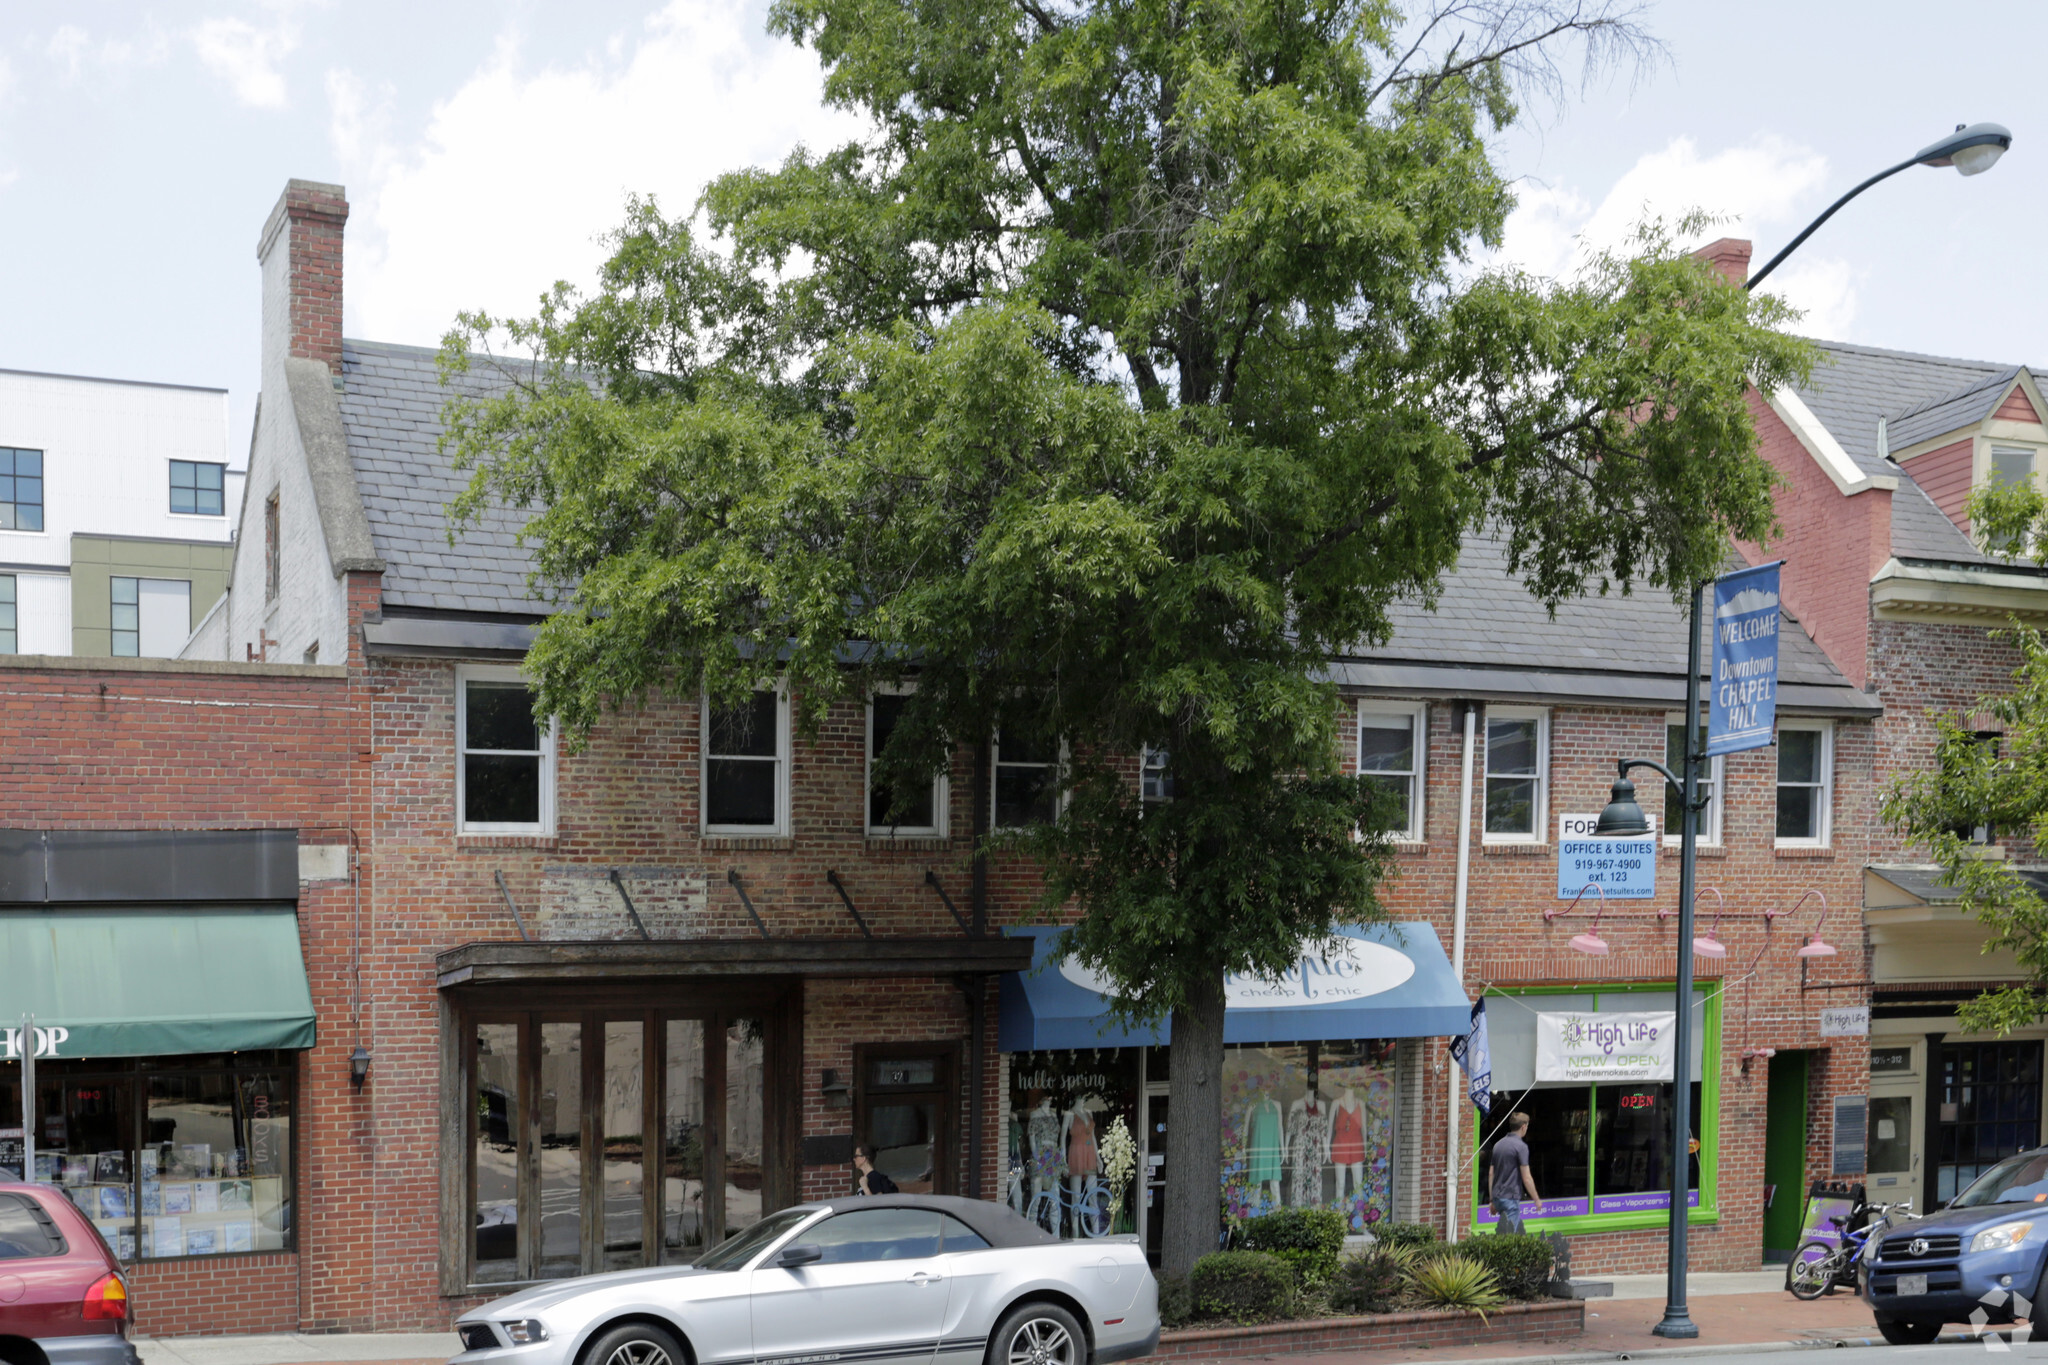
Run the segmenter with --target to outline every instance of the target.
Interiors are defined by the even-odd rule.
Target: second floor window
[[[0,446],[0,530],[40,531],[44,528],[43,451]]]
[[[1390,794],[1399,803],[1386,828],[1395,839],[1418,841],[1423,837],[1422,818],[1421,762],[1424,708],[1413,706],[1361,703],[1358,714],[1358,772]]]
[[[1485,772],[1483,839],[1496,842],[1542,842],[1544,837],[1546,719],[1543,712],[1505,708],[1488,708],[1486,720]]]
[[[711,833],[776,834],[787,830],[787,798],[788,748],[786,699],[777,691],[761,689],[737,707],[706,710],[703,784],[704,828]]]
[[[554,737],[537,723],[533,714],[534,694],[515,669],[463,669],[458,677],[457,728],[459,739],[458,794],[459,830],[469,833],[546,833],[553,827]]]
[[[1020,731],[1000,733],[993,744],[992,818],[995,829],[1012,829],[1053,822],[1058,813],[1060,746],[1057,740],[1037,740]]]
[[[170,511],[175,514],[224,516],[224,464],[171,460],[170,465]]]
[[[1699,792],[1706,800],[1699,813],[1698,837],[1702,844],[1717,845],[1721,842],[1723,757],[1715,756],[1704,760],[1700,773]],[[1678,787],[1666,782],[1662,835],[1664,843],[1673,847],[1682,844],[1683,795]],[[1667,719],[1667,748],[1665,762],[1672,772],[1683,778],[1684,748],[1684,731],[1682,714]],[[1703,753],[1707,739],[1706,728],[1701,726],[1695,742]]]
[[[1140,781],[1140,801],[1149,804],[1171,801],[1174,796],[1174,781],[1171,769],[1171,755],[1169,750],[1146,746],[1141,752]]]
[[[17,581],[15,575],[0,575],[0,653],[11,654],[18,652],[18,620]]]
[[[1830,833],[1832,770],[1832,730],[1827,725],[1780,723],[1777,741],[1776,843],[1781,846],[1826,846]]]
[[[175,658],[191,636],[190,581],[115,576],[110,579],[110,653],[116,657]]]
[[[906,695],[881,693],[874,696],[868,709],[867,761],[869,774],[867,828],[872,835],[938,835],[944,833],[946,780],[944,773],[900,795],[876,776],[875,763],[890,741],[910,699]]]

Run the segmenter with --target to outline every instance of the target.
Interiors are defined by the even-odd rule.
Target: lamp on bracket
[[[1821,913],[1813,929],[1797,952],[1795,957],[1807,960],[1837,955],[1837,949],[1822,939],[1821,930],[1828,912],[1828,906],[1825,894],[1815,888],[1808,888],[1787,914],[1794,914],[1809,896],[1816,898],[1821,902]]]
[[[1717,911],[1711,926],[1706,933],[1693,937],[1693,951],[1698,956],[1715,959],[1726,958],[1728,947],[1718,939],[1718,926],[1725,909],[1725,899],[1716,887],[1701,887],[1698,891],[1713,892],[1717,901]]]
[[[1567,945],[1576,952],[1592,956],[1607,956],[1610,951],[1608,943],[1598,935],[1599,920],[1604,910],[1604,890],[1596,883],[1586,883],[1574,897],[1570,905],[1561,910],[1546,909],[1544,915],[1545,921],[1569,915],[1588,891],[1598,893],[1599,901],[1588,930],[1571,937]]]

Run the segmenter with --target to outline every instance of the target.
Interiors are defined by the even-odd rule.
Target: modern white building
[[[226,589],[245,471],[229,458],[227,396],[224,390],[0,369],[0,654],[173,657]]]

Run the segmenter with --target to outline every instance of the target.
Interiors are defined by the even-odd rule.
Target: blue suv
[[[2043,1266],[2048,1257],[2048,1147],[2010,1157],[1984,1173],[1941,1211],[1887,1230],[1864,1254],[1859,1273],[1860,1291],[1872,1308],[1879,1331],[1891,1344],[1926,1344],[1937,1338],[1944,1324],[1976,1321],[2000,1324],[2033,1317],[2032,1304],[2043,1291]]]

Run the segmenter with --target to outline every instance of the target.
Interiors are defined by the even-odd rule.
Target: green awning
[[[24,1014],[33,1014],[37,1028],[66,1030],[53,1052],[59,1058],[151,1056],[267,1049],[305,1049],[315,1045],[315,1017],[301,951],[296,912],[291,908],[181,908],[174,909],[0,910],[0,1028],[14,1029]]]

